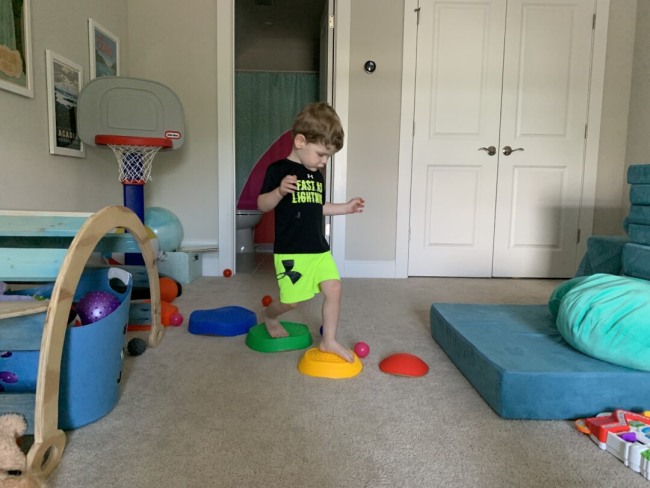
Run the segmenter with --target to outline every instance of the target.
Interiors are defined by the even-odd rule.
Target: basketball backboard
[[[98,145],[97,136],[120,136],[137,138],[166,139],[171,140],[171,149],[177,149],[184,143],[184,116],[182,106],[176,94],[169,88],[157,82],[140,79],[117,76],[96,78],[85,85],[79,96],[77,120],[79,137],[87,145]]]

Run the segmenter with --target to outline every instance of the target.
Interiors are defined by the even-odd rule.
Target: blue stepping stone
[[[256,314],[252,311],[240,306],[228,306],[206,310],[198,310],[194,311],[190,314],[188,330],[193,334],[203,335],[234,336],[246,334],[257,322]]]

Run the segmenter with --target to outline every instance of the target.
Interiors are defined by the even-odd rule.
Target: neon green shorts
[[[310,254],[274,254],[274,261],[280,294],[280,302],[285,303],[296,303],[308,300],[320,292],[320,283],[329,280],[340,280],[340,276],[330,251],[322,253]]]

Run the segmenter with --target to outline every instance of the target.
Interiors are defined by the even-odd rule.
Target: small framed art
[[[89,19],[89,42],[90,64],[90,79],[103,76],[120,76],[120,61],[119,38],[96,22],[92,19]]]
[[[77,128],[77,105],[79,96],[83,83],[83,71],[80,65],[50,50],[46,50],[46,61],[49,131],[49,140],[50,154],[64,155],[78,157],[85,157],[84,145],[79,138]]]
[[[0,88],[28,97],[34,98],[31,42],[31,29],[30,0],[10,0],[8,1],[0,1]]]

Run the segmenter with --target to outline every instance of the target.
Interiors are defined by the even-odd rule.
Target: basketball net
[[[118,145],[114,144],[107,144],[113,151],[117,160],[119,172],[119,180],[122,184],[137,185],[143,185],[151,179],[152,162],[156,154],[161,148],[161,146]]]

